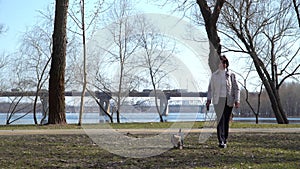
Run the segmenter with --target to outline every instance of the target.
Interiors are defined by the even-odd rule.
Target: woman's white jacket
[[[233,107],[234,103],[236,102],[240,102],[240,90],[237,83],[236,79],[235,74],[228,70],[225,75],[226,77],[226,86],[227,104],[228,106]],[[221,86],[221,82],[220,80],[222,75],[220,70],[219,69],[212,74],[208,88],[207,100],[212,100],[213,105],[214,104],[218,104],[220,95]]]

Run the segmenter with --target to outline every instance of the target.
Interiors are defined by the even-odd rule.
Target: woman
[[[228,68],[229,62],[223,54],[220,59],[219,69],[212,74],[210,82],[208,88],[207,101],[206,105],[208,108],[212,101],[217,117],[218,123],[217,130],[217,134],[220,148],[227,148],[227,142],[229,127],[229,123],[232,112],[233,106],[237,108],[239,107],[240,97],[240,91],[236,79],[235,74],[231,72]]]

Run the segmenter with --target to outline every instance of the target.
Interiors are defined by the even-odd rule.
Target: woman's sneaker
[[[222,148],[227,148],[227,145],[226,144],[222,142],[222,143],[219,144],[219,147]]]

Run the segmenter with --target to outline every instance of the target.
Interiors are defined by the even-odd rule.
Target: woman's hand
[[[209,106],[211,104],[211,100],[207,100],[206,105],[207,106]]]
[[[236,107],[234,108],[239,108],[240,107],[240,103],[239,102],[235,102],[234,106]]]
[[[207,111],[209,111],[209,107],[211,103],[211,100],[207,100],[206,105]]]

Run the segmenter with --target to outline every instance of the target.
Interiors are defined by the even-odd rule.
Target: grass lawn
[[[171,149],[159,155],[146,158],[128,158],[113,154],[108,151],[103,149],[100,145],[94,144],[90,137],[84,134],[49,135],[45,134],[33,135],[0,135],[0,168],[270,168],[274,169],[281,168],[299,168],[300,164],[300,133],[253,133],[249,132],[245,133],[236,132],[230,134],[228,148],[224,149],[218,149],[217,144],[216,132],[204,143],[198,143],[199,133],[190,133],[186,135],[185,142],[185,146],[183,150],[175,149]],[[0,126],[0,130],[29,129],[76,129],[81,127],[72,124],[67,126]],[[114,124],[113,128],[152,128],[166,128],[169,124],[151,124]],[[280,126],[282,128],[289,128],[300,127],[300,125],[279,125],[261,124],[259,128],[272,128]],[[254,124],[232,123],[230,127],[234,128],[259,127]],[[146,133],[132,136],[130,137],[151,137]],[[195,123],[194,128],[201,128],[202,123]]]

